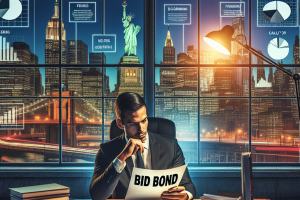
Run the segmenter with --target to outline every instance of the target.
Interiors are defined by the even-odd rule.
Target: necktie
[[[136,162],[136,166],[137,168],[141,168],[145,169],[143,160],[141,155],[140,150],[137,151]]]

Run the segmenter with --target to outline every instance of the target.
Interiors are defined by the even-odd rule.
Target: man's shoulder
[[[104,143],[101,143],[100,145],[100,149],[101,147],[102,151],[108,151],[106,150],[116,149],[116,147],[119,147],[123,145],[121,145],[123,142],[123,134],[111,140]],[[124,145],[125,147],[125,144]]]
[[[152,135],[155,139],[161,143],[167,142],[172,143],[176,142],[176,138],[172,136],[160,134],[148,131],[149,134],[153,134]]]

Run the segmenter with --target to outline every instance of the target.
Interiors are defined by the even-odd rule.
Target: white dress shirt
[[[146,132],[146,139],[144,143],[143,144],[144,148],[144,152],[142,153],[141,154],[144,163],[145,169],[151,169],[151,155],[149,141],[148,132]],[[117,172],[120,173],[122,172],[126,165],[126,162],[124,162],[124,165],[117,157],[113,160],[113,164]],[[135,168],[136,165],[136,153],[131,155],[133,162]],[[188,195],[188,199],[192,199],[192,194],[188,191],[186,191],[187,195]],[[128,139],[126,135],[125,136],[126,143],[128,143]]]

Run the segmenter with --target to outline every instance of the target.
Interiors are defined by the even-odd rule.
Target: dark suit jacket
[[[131,157],[126,159],[126,166],[121,173],[118,173],[113,165],[113,161],[122,151],[126,144],[125,134],[122,135],[108,142],[101,144],[95,159],[95,168],[90,187],[90,194],[93,200],[104,200],[112,195],[112,199],[124,199],[128,189],[133,166],[133,162]],[[180,166],[184,164],[184,158],[183,153],[176,139],[171,137],[154,133],[148,131],[149,142],[151,154],[151,164],[153,170],[158,170],[167,169]],[[191,192],[195,198],[196,192],[195,187],[191,180],[187,168],[179,185],[185,187],[187,191]]]

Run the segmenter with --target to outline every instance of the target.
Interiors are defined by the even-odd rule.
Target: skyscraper
[[[293,64],[300,64],[299,51],[299,38],[297,34],[295,37],[295,44],[293,46]]]
[[[163,64],[175,64],[175,48],[173,44],[173,41],[171,37],[169,26],[168,25],[168,30],[166,40],[165,39],[165,44],[163,50]]]
[[[161,67],[160,69],[159,67],[160,73],[160,85],[156,85],[156,94],[160,96],[172,96],[176,95],[181,96],[197,96],[197,80],[198,78],[197,73],[197,69],[193,68],[186,68],[180,67],[182,68],[165,68]]]
[[[230,57],[231,63],[240,64],[248,64],[249,62],[249,52],[242,46],[236,42],[232,42],[231,53]],[[244,44],[245,44],[245,37],[239,36],[237,35],[245,35],[245,25],[244,16],[239,16],[232,19],[232,26],[234,29],[234,33],[232,37],[233,38],[235,38],[240,42]]]
[[[21,68],[12,68],[6,69],[4,68],[0,69],[0,88],[2,88],[0,92],[1,97],[2,96],[37,96],[42,95],[42,86],[41,75],[40,71],[38,67],[34,68],[28,68],[23,67]]]
[[[88,64],[88,46],[81,40],[68,40],[67,43],[67,64]]]
[[[83,72],[86,71],[87,71],[87,69],[79,68],[68,68],[64,69],[67,71],[65,73],[66,77],[66,81],[64,85],[64,91],[70,91],[77,92],[77,94],[82,95],[83,95],[83,89],[82,85],[83,77]]]
[[[54,14],[52,17],[48,22],[48,24],[46,28],[45,51],[45,64],[59,64],[59,57],[60,51],[59,42],[60,38],[59,27],[59,16],[58,3],[54,3]],[[66,62],[66,31],[64,28],[64,24],[62,20],[62,44],[61,61],[64,65]]]
[[[37,67],[33,69],[34,77],[33,75],[34,79],[34,84],[33,84],[34,86],[35,96],[38,96],[43,95],[43,89],[42,80],[42,76],[40,72],[40,69]]]
[[[103,52],[99,53],[91,52],[89,54],[89,64],[106,64],[106,56]]]
[[[83,72],[82,84],[83,92],[83,96],[102,96],[102,70],[100,73],[100,70],[95,70],[98,68],[91,68],[87,71]]]
[[[273,82],[273,67],[269,67],[269,73],[268,78],[268,82],[271,83]]]
[[[266,80],[265,71],[264,67],[258,67],[257,70],[257,84],[261,79]]]
[[[61,27],[62,36],[61,51],[60,50],[59,42],[60,38],[59,27],[59,16],[58,3],[54,3],[54,14],[50,20],[49,19],[48,24],[46,28],[45,51],[45,64],[59,64],[59,56],[61,52],[61,63],[65,65],[67,60],[66,57],[66,31],[64,28],[64,24],[62,20],[62,29]],[[50,92],[58,92],[60,87],[59,80],[59,68],[55,67],[46,67],[45,70],[45,91],[46,95]],[[65,84],[65,69],[63,69],[62,72],[62,83]]]
[[[13,42],[13,46],[14,52],[15,54],[16,52],[17,58],[22,64],[38,64],[38,58],[35,54],[31,52],[28,44],[24,42]]]
[[[258,57],[256,57],[257,59],[257,64],[264,64],[264,62],[262,58]],[[258,50],[258,52],[259,54],[263,55],[262,51],[260,50]]]

